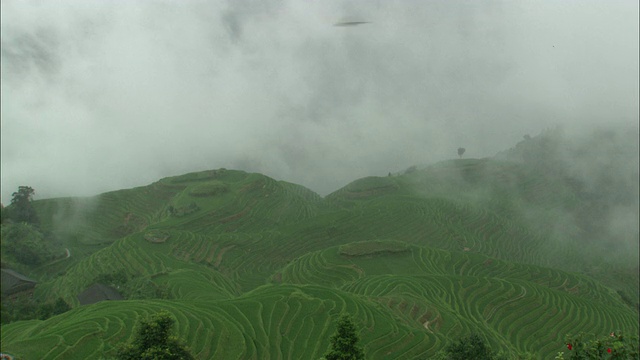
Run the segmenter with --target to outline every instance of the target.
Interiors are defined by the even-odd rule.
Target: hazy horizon
[[[360,177],[400,171],[412,165],[457,158],[457,147],[466,147],[465,157],[478,158],[492,156],[515,145],[526,133],[533,137],[549,127],[561,126],[570,133],[582,133],[592,128],[612,125],[638,129],[639,68],[638,1],[450,2],[400,2],[330,1],[319,3],[292,1],[159,2],[143,1],[117,3],[95,1],[29,2],[10,0],[1,2],[1,200],[6,205],[20,184],[34,187],[37,199],[71,195],[82,196],[148,184],[167,176],[222,167],[262,173],[277,179],[297,183],[325,195]],[[339,21],[368,21],[360,26],[333,26]]]

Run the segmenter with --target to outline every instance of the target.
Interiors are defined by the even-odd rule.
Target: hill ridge
[[[609,246],[620,239],[598,241],[601,234],[588,231],[598,220],[583,221],[581,217],[598,215],[597,205],[617,200],[617,190],[603,190],[601,198],[555,162],[545,169],[544,162],[506,157],[449,160],[396,175],[359,178],[323,198],[305,187],[259,174],[227,169],[208,170],[163,178],[146,186],[109,192],[88,198],[60,198],[33,201],[44,231],[51,231],[68,250],[72,256],[32,270],[26,274],[39,280],[34,297],[41,300],[62,297],[75,309],[44,321],[21,321],[3,325],[1,350],[31,358],[61,359],[113,354],[116,345],[130,339],[135,320],[157,309],[168,308],[177,320],[179,331],[200,358],[254,357],[259,358],[317,358],[325,351],[332,328],[332,316],[349,309],[361,328],[367,354],[377,358],[417,358],[430,356],[456,338],[474,330],[488,335],[492,346],[514,356],[529,351],[545,359],[562,350],[564,334],[578,329],[604,334],[619,329],[637,333],[638,295],[637,262],[627,249]],[[78,306],[77,294],[99,280],[118,286],[130,300]],[[533,137],[515,150],[536,152],[545,141]],[[611,258],[600,257],[605,249]]]

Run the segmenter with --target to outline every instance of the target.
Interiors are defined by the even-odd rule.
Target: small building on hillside
[[[81,293],[76,296],[81,306],[82,305],[93,304],[101,301],[108,300],[124,300],[124,298],[118,291],[118,290],[110,286],[104,285],[99,283],[95,283]]]
[[[1,269],[1,278],[0,283],[2,296],[11,297],[28,294],[33,291],[37,283],[36,281],[25,276],[10,269]]]

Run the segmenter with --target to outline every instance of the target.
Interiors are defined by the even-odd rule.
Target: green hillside
[[[345,310],[354,316],[368,359],[426,359],[456,339],[475,331],[483,335],[493,348],[514,355],[529,352],[544,360],[563,350],[563,335],[581,331],[602,335],[618,330],[638,334],[638,271],[637,244],[620,234],[592,230],[598,220],[584,221],[584,216],[602,217],[600,204],[623,205],[612,191],[602,193],[587,187],[563,164],[525,161],[521,156],[542,147],[544,135],[494,158],[450,160],[394,176],[360,178],[324,198],[301,186],[242,171],[219,169],[166,178],[147,186],[111,192],[88,198],[64,198],[33,201],[43,228],[56,236],[58,250],[68,249],[70,255],[37,267],[23,267],[3,253],[3,266],[13,267],[38,281],[33,297],[47,302],[62,297],[74,309],[46,320],[24,320],[2,325],[1,351],[27,359],[82,359],[114,356],[116,347],[132,338],[135,321],[162,308],[176,316],[178,332],[199,359],[318,359],[327,349],[336,317]],[[81,306],[76,296],[94,283],[122,277],[113,283],[128,299]],[[616,246],[617,236],[623,238],[625,246]]]

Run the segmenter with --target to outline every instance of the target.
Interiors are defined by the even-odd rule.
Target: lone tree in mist
[[[464,153],[466,150],[465,148],[459,147],[457,151],[460,158],[461,158],[461,157]]]
[[[123,360],[138,360],[142,359],[155,360],[190,360],[195,359],[177,337],[169,335],[172,329],[175,321],[169,312],[163,310],[153,315],[147,320],[143,320],[140,325],[135,338],[132,343],[127,345],[119,350],[118,355],[118,359]]]
[[[354,323],[349,315],[343,315],[339,320],[337,326],[337,331],[330,337],[331,349],[323,358],[327,360],[364,360],[364,351],[358,344],[359,338]]]
[[[15,222],[24,222],[32,224],[38,224],[38,218],[34,208],[32,207],[31,203],[35,190],[28,186],[19,186],[19,190],[13,193],[10,208],[8,208],[9,212],[9,218]]]

